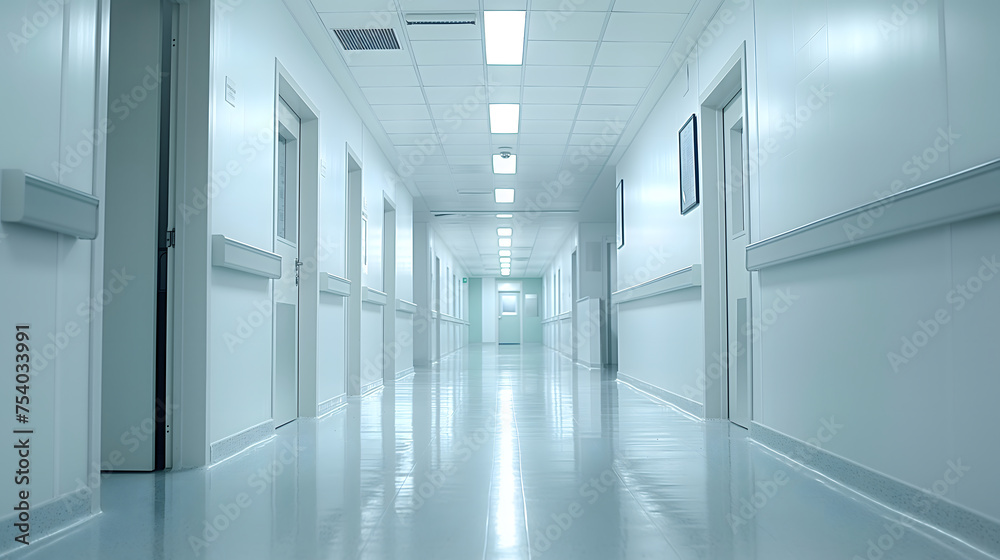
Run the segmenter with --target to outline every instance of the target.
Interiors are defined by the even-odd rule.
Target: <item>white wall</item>
[[[895,14],[893,1],[797,2],[791,0],[726,1],[690,62],[690,84],[682,69],[617,167],[625,188],[626,245],[618,254],[618,290],[703,261],[702,209],[679,216],[677,186],[677,131],[699,107],[699,99],[744,41],[747,54],[747,134],[750,141],[751,241],[759,241],[890,194],[983,163],[1000,155],[999,114],[989,94],[1000,78],[983,70],[983,56],[995,58],[1000,42],[988,23],[1000,17],[1000,8],[993,2],[929,0],[908,15]],[[804,441],[814,438],[823,421],[833,418],[844,427],[824,447],[833,453],[925,490],[944,475],[950,461],[961,460],[972,468],[947,494],[947,499],[1000,520],[991,474],[1000,468],[1000,454],[993,445],[988,412],[1000,386],[986,352],[998,329],[997,319],[983,311],[1000,301],[1000,286],[986,285],[975,303],[959,311],[946,301],[949,291],[978,272],[981,258],[994,256],[1000,218],[995,216],[930,229],[770,268],[753,275],[754,321],[763,333],[754,346],[754,421]],[[626,304],[620,308],[620,371],[704,404],[704,304],[697,289]],[[932,343],[897,373],[886,358],[941,307],[955,312]],[[763,323],[762,313],[775,308],[783,294],[792,296],[792,306]]]
[[[4,321],[4,339],[0,347],[0,361],[11,373],[0,392],[6,403],[14,403],[15,325],[29,323],[32,372],[28,390],[30,424],[14,425],[13,410],[5,426],[34,429],[36,435],[31,437],[30,496],[33,517],[42,517],[41,504],[88,486],[96,492],[99,481],[99,403],[101,355],[101,315],[92,312],[92,303],[103,299],[103,235],[90,242],[16,224],[0,223],[0,316]],[[0,20],[6,24],[0,59],[5,84],[0,90],[0,112],[6,133],[0,139],[0,169],[19,169],[103,199],[105,122],[106,108],[106,34],[109,4],[95,0],[79,0],[65,7],[59,2],[43,5],[33,0],[12,0],[0,3]],[[72,520],[97,509],[97,497],[84,489],[68,510],[59,503],[45,517],[58,527],[60,519]],[[2,552],[17,545],[9,510],[4,511]],[[14,462],[10,474],[0,485],[5,496],[16,496],[13,472]],[[30,541],[37,540],[41,519],[34,519]],[[106,302],[113,306],[115,297],[109,290]]]
[[[496,278],[482,278],[482,333],[483,343],[495,343],[498,341],[497,324],[498,311],[496,297]]]
[[[423,293],[416,293],[414,302],[419,306],[414,329],[415,343],[414,358],[417,365],[426,365],[460,349],[468,344],[469,292],[467,284],[461,281],[470,276],[451,251],[444,240],[430,224],[414,224],[414,255],[421,257],[414,260],[414,277],[422,279],[414,285]],[[435,299],[435,283],[437,279],[437,259],[440,259],[441,283],[439,300]],[[440,354],[437,354],[436,337],[440,337]],[[441,318],[435,321],[432,317],[435,310]],[[457,289],[454,283],[457,279]]]
[[[543,344],[571,356],[571,316],[559,317],[572,312],[572,253],[577,250],[580,226],[573,228],[554,258],[543,273],[542,318]]]
[[[260,0],[247,0],[236,6],[218,4],[214,24],[215,53],[212,101],[216,113],[211,156],[217,183],[225,185],[211,201],[211,231],[266,249],[273,247],[273,135],[276,58],[319,111],[320,157],[327,171],[320,179],[320,245],[318,270],[346,277],[345,235],[346,179],[346,146],[361,158],[363,167],[363,189],[368,215],[368,267],[361,284],[381,289],[382,193],[397,204],[397,229],[403,238],[409,237],[408,216],[412,207],[408,194],[395,177],[394,170],[284,4]],[[270,282],[215,268],[212,272],[210,321],[212,325],[210,392],[210,441],[218,441],[271,418],[271,391],[272,329],[269,322],[254,330],[244,343],[228,349],[222,337],[255,311],[255,304],[271,305]],[[318,330],[321,342],[318,369],[319,402],[344,393],[344,303],[324,295],[320,302]],[[379,357],[383,347],[381,311],[367,310],[363,318],[362,356]],[[412,282],[412,272],[404,264],[397,272],[397,289],[406,294]],[[227,76],[237,84],[237,106],[228,105],[224,96]],[[227,166],[239,168],[239,173],[225,173]],[[401,258],[411,254],[398,248]]]

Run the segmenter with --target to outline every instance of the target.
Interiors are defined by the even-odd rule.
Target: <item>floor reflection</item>
[[[536,346],[473,346],[426,370],[422,370],[319,420],[300,420],[281,429],[268,442],[209,469],[150,475],[115,475],[103,480],[102,497],[105,514],[14,556],[35,559],[443,559],[673,559],[808,560],[870,558],[869,544],[891,528],[887,510],[844,493],[747,439],[745,431],[723,422],[701,422],[614,380],[609,372],[575,367],[562,356]],[[907,528],[878,559],[986,558]]]

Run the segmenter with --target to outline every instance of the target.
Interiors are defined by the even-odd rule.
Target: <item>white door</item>
[[[745,428],[749,428],[752,412],[751,401],[752,395],[750,365],[750,344],[751,324],[749,298],[750,286],[750,276],[746,266],[746,249],[748,242],[747,186],[745,181],[744,132],[743,94],[738,94],[724,110],[724,154],[726,201],[726,223],[727,284],[729,417],[732,422]]]
[[[282,257],[282,277],[274,282],[274,304],[275,352],[272,414],[277,427],[297,419],[298,411],[298,274],[300,266],[298,245],[299,183],[300,149],[299,145],[300,119],[283,100],[279,100],[275,188],[275,232],[274,251]]]

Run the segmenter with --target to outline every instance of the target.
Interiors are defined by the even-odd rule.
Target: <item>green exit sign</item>
[[[463,284],[467,284],[468,282],[468,278],[463,278]]]

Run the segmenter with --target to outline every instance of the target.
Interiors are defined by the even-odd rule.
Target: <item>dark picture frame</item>
[[[681,215],[685,215],[700,204],[700,180],[698,166],[697,123],[696,115],[692,115],[678,132],[679,158],[679,174],[680,208]]]
[[[618,250],[624,247],[625,241],[624,207],[624,181],[620,180],[616,190],[616,216],[617,228],[616,232],[617,246]]]

